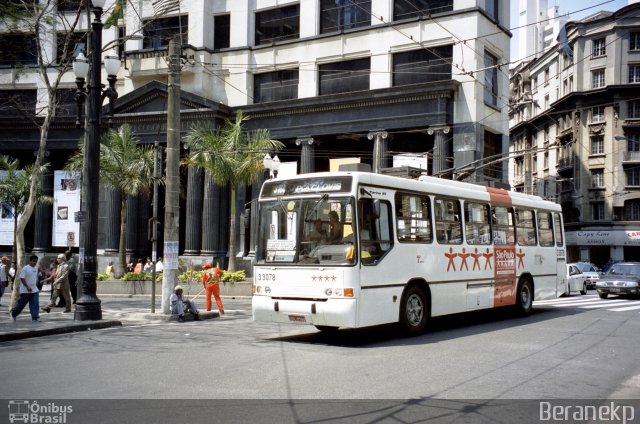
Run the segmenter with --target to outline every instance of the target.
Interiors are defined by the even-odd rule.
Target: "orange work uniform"
[[[207,312],[212,310],[212,305],[211,296],[214,295],[218,309],[220,314],[224,314],[224,307],[220,295],[219,278],[223,275],[223,271],[218,268],[211,269],[210,268],[204,269],[202,277],[202,282],[205,287],[205,304]]]

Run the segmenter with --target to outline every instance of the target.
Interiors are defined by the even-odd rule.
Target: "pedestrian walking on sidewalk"
[[[220,278],[223,274],[223,271],[217,267],[212,269],[212,264],[209,262],[205,262],[203,266],[202,282],[205,288],[205,293],[206,311],[212,311],[212,305],[211,296],[214,296],[220,314],[224,314],[224,309],[220,294],[220,289],[219,284]]]
[[[69,270],[68,278],[71,296],[73,300],[73,304],[77,303],[76,302],[77,296],[77,288],[76,284],[77,278],[77,263],[73,253],[70,249],[65,254],[66,262],[68,266]]]
[[[183,286],[177,285],[174,289],[174,293],[170,296],[171,314],[178,314],[178,321],[184,322],[184,312],[191,312],[194,316],[194,320],[200,320],[199,315],[197,308],[195,304],[192,300],[186,299],[183,296]]]
[[[68,277],[69,273],[69,268],[67,263],[65,254],[58,254],[57,259],[58,265],[55,279],[52,286],[53,294],[50,303],[42,309],[44,311],[48,313],[55,304],[58,297],[62,296],[65,300],[65,312],[71,312],[71,303],[72,305],[69,283]]]
[[[29,259],[29,264],[23,267],[19,275],[19,297],[14,307],[11,311],[11,316],[13,321],[16,321],[17,316],[21,313],[25,306],[29,304],[30,313],[33,321],[39,321],[39,291],[37,287],[38,274],[38,270],[36,267],[38,260],[38,256],[32,254]]]
[[[9,277],[9,266],[10,268],[9,259],[7,256],[3,256],[0,260],[0,302],[2,298],[6,288],[8,287]]]

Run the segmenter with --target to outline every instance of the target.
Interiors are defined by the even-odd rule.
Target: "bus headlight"
[[[324,290],[324,294],[329,297],[353,297],[353,288],[327,288]]]
[[[331,288],[327,288],[326,290],[325,288],[325,294],[326,296],[330,296],[334,293],[333,292]]]
[[[270,294],[271,292],[271,288],[269,286],[265,286],[264,290],[265,294]]]

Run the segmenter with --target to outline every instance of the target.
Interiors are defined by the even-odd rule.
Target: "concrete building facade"
[[[534,59],[520,64],[511,70],[510,151],[513,159],[510,164],[509,179],[513,189],[539,195],[562,204],[569,258],[573,261],[589,261],[601,266],[609,260],[620,261],[640,260],[640,4],[631,4],[613,12],[600,12],[578,21],[571,21],[566,24],[567,38]]]

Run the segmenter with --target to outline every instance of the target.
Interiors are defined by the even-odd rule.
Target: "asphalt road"
[[[251,322],[250,301],[235,301],[224,306],[237,311],[219,319],[184,323],[143,323],[139,325],[0,343],[1,399],[12,399],[407,399],[606,399],[612,397],[640,398],[640,365],[637,360],[640,347],[640,309],[613,310],[640,304],[638,300],[626,300],[601,307],[593,307],[599,300],[593,292],[586,296],[573,296],[555,303],[539,304],[528,318],[513,318],[505,310],[466,314],[433,320],[429,333],[413,338],[398,337],[392,325],[360,330],[342,330],[333,335],[321,334],[312,327]]]

